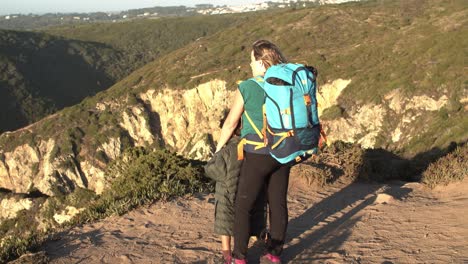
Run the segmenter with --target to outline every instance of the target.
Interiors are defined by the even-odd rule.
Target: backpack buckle
[[[304,97],[304,102],[306,106],[310,106],[312,103],[311,98],[309,94],[305,94]]]

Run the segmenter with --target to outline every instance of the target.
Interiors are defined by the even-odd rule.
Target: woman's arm
[[[224,123],[222,128],[220,137],[217,144],[216,153],[228,142],[232,135],[239,121],[244,110],[244,103],[243,98],[239,90],[237,88],[233,104],[227,117]]]

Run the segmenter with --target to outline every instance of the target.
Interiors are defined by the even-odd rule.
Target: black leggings
[[[237,259],[245,259],[246,257],[249,239],[250,223],[249,219],[256,200],[263,187],[266,183],[270,217],[270,233],[271,237],[266,251],[277,256],[281,254],[284,244],[288,220],[287,193],[290,167],[279,163],[269,155],[249,153],[246,152],[244,161],[241,169],[236,198],[235,203],[234,244],[233,256]]]

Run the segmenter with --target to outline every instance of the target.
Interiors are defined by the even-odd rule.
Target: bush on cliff
[[[203,179],[201,168],[192,165],[191,161],[184,158],[167,150],[161,150],[149,151],[143,147],[129,148],[121,158],[110,164],[107,174],[111,183],[109,187],[84,211],[74,220],[72,224],[92,221],[116,214],[121,215],[139,206],[151,203],[157,200],[165,200],[174,197],[210,190],[213,188],[211,184]]]
[[[201,166],[193,162],[167,150],[149,150],[142,147],[128,148],[121,157],[110,164],[106,172],[108,187],[101,195],[96,196],[88,190],[78,188],[71,194],[49,198],[49,202],[43,213],[44,218],[52,221],[53,215],[67,206],[72,206],[86,209],[69,222],[65,223],[63,227],[72,227],[76,225],[101,219],[114,214],[121,215],[139,206],[152,203],[157,200],[164,200],[197,192],[213,191],[213,184],[203,177]],[[19,225],[25,226],[29,223],[35,223],[35,220],[25,221],[33,212],[25,211],[16,218],[6,221],[0,225],[0,233],[3,237],[0,246],[0,263],[11,260],[35,248],[57,230],[49,229],[47,234],[29,228],[25,234],[6,235],[9,230]]]
[[[453,182],[461,181],[468,176],[468,146],[466,143],[460,146],[459,146],[452,152],[441,158],[435,162],[429,165],[427,169],[423,172],[422,177],[422,182],[429,186],[430,188],[434,188],[438,185],[446,185]]]

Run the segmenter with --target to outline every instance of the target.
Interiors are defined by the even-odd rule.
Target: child
[[[231,237],[233,236],[234,216],[234,204],[240,170],[242,162],[237,159],[237,147],[240,141],[239,132],[239,124],[236,133],[229,140],[227,144],[220,151],[216,152],[210,161],[204,167],[206,175],[210,178],[216,181],[215,194],[215,217],[214,230],[216,234],[221,235],[222,249],[222,254],[224,259],[224,263],[231,264]],[[251,236],[260,236],[265,229],[266,221],[266,202],[265,195],[260,194],[257,200],[251,219]]]

